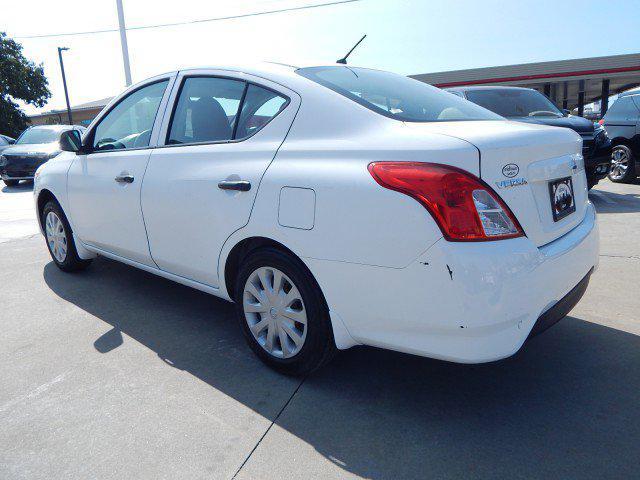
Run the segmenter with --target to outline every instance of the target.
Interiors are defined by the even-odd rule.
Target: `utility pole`
[[[125,77],[126,87],[130,86],[132,82],[131,79],[130,63],[129,62],[128,45],[127,41],[123,7],[122,0],[116,0],[118,15],[119,27],[123,60]]]
[[[58,52],[61,71],[62,75],[64,90],[66,101],[67,110],[69,125],[73,125],[72,115],[70,105],[67,85],[64,67],[62,55],[63,51],[69,50],[69,47],[58,47]]]

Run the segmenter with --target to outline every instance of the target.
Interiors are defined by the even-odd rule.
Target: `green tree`
[[[14,100],[21,100],[26,103],[38,107],[43,107],[51,96],[42,65],[36,65],[24,57],[21,45],[10,38],[4,32],[0,32],[0,133],[15,137],[27,127],[29,120]]]

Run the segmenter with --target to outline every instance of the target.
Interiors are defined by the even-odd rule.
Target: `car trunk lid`
[[[539,247],[549,243],[570,231],[582,221],[588,200],[584,163],[581,153],[581,140],[578,134],[569,129],[505,121],[474,121],[463,122],[406,123],[411,128],[456,137],[474,145],[480,151],[480,177],[491,186],[513,212],[529,238]],[[561,179],[569,179],[573,190],[573,211],[569,208],[554,218],[552,199],[560,206],[567,206],[571,200],[566,197],[568,180],[561,183]],[[557,185],[564,182],[565,186]]]

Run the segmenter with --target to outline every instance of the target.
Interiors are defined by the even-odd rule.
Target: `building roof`
[[[411,77],[437,86],[445,87],[466,85],[487,84],[530,81],[534,83],[546,80],[571,80],[582,77],[589,77],[595,75],[604,75],[608,77],[612,75],[640,74],[640,53],[632,54],[553,61],[521,64],[432,73],[411,75]]]
[[[108,104],[113,97],[107,97],[102,99],[84,103],[77,105],[71,107],[72,112],[77,112],[86,110],[97,109],[101,109]],[[62,114],[66,113],[66,108],[64,109],[51,110],[46,112],[40,112],[29,116],[33,118],[40,117],[50,115]]]
[[[626,90],[640,84],[640,53],[631,54],[553,61],[459,70],[411,75],[412,78],[443,88],[477,85],[509,85],[533,88],[542,91],[548,84],[552,89],[551,96],[557,100],[567,99],[569,106],[576,106],[579,91],[585,93],[585,103],[600,99],[602,90],[602,80],[609,79],[609,90],[612,95]]]

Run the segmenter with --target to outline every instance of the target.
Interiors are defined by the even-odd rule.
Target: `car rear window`
[[[474,120],[501,120],[500,116],[454,95],[419,81],[400,75],[382,71],[346,66],[328,66],[303,68],[296,70],[298,74],[330,89],[382,115],[402,121],[417,122],[467,121]]]
[[[562,117],[562,113],[549,99],[539,92],[534,90],[518,89],[492,89],[470,90],[466,92],[467,99],[494,112],[505,117],[528,117],[539,116]]]

